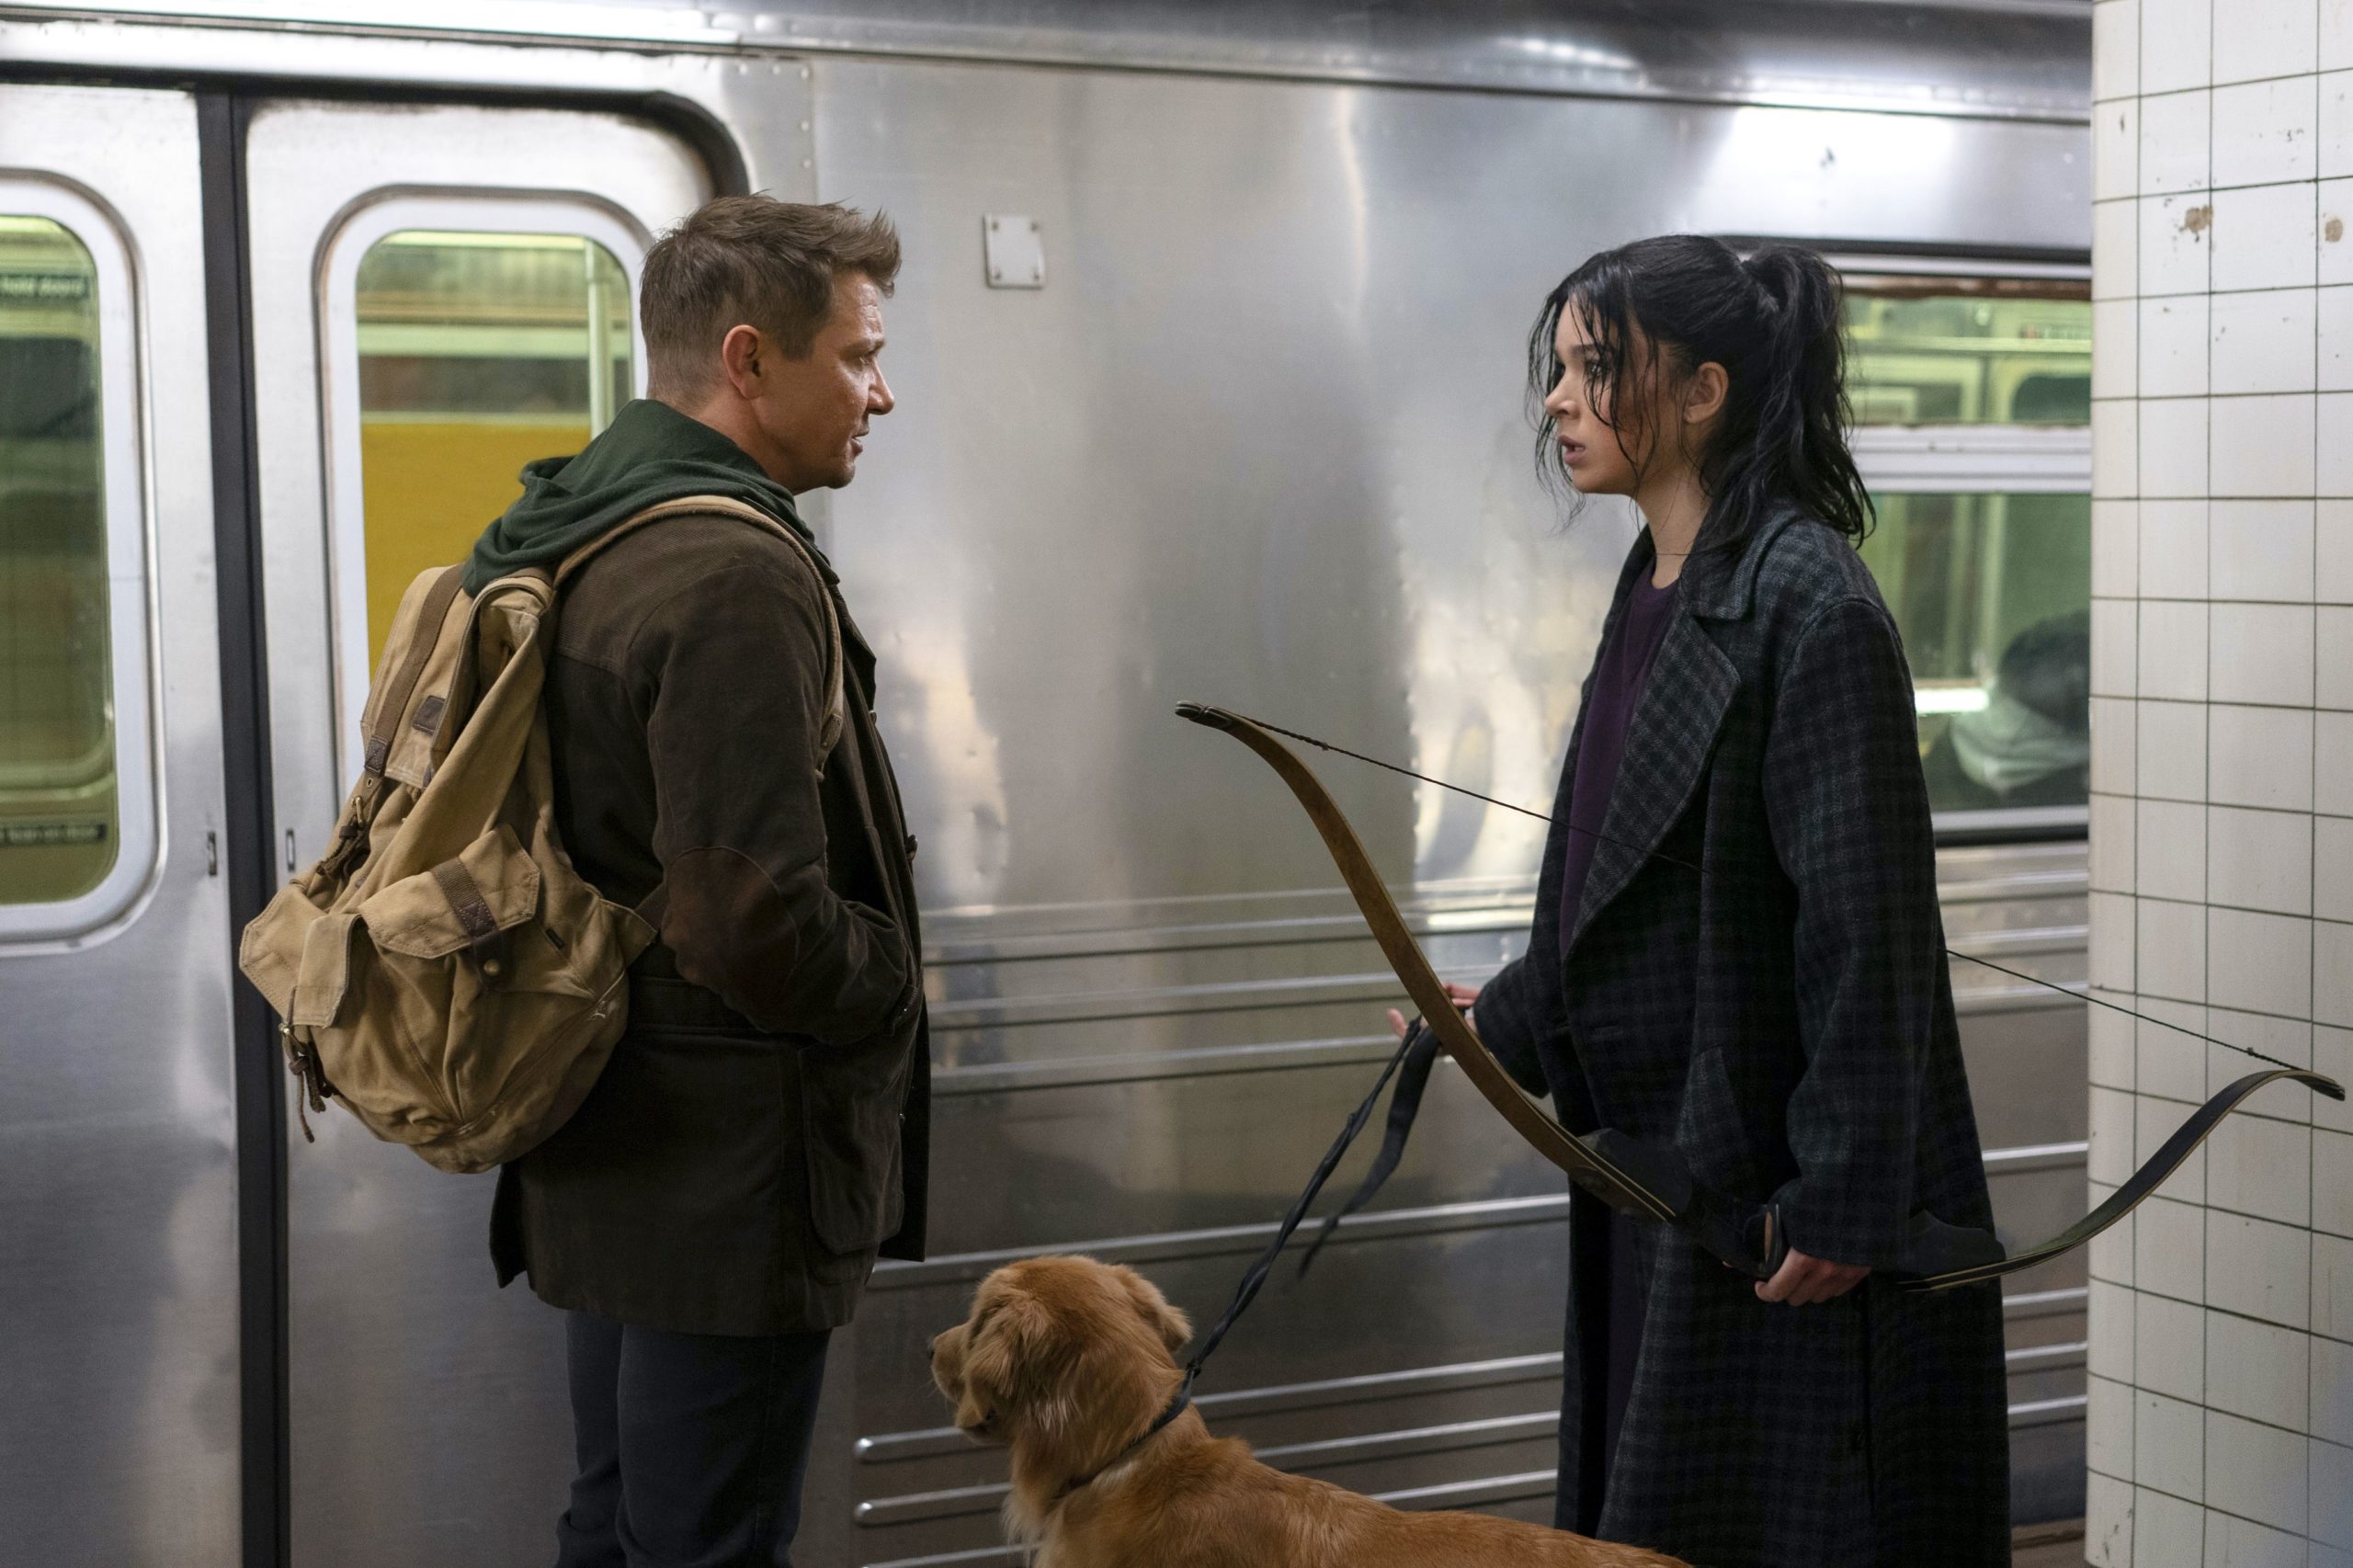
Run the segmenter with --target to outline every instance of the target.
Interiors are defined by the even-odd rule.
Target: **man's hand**
[[[1449,997],[1457,1009],[1468,1017],[1479,994],[1479,988],[1449,983],[1446,987]],[[1399,1009],[1391,1008],[1387,1015],[1393,1034],[1401,1040],[1404,1038],[1409,1027],[1409,1021]]]
[[[1858,1286],[1870,1273],[1868,1267],[1835,1263],[1811,1256],[1792,1248],[1771,1278],[1756,1284],[1756,1292],[1760,1300],[1794,1305],[1810,1304],[1833,1300]]]

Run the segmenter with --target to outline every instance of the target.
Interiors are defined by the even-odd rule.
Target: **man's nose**
[[[870,390],[868,407],[871,414],[888,414],[895,405],[895,400],[883,375],[878,368]]]

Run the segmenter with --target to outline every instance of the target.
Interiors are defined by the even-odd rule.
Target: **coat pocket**
[[[801,1109],[811,1228],[823,1246],[838,1255],[871,1252],[898,1227],[904,1209],[901,1165],[902,1111],[912,1059],[912,1032],[903,1029],[848,1049],[808,1048],[801,1057]]]

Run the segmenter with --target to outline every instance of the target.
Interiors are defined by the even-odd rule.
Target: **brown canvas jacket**
[[[848,1320],[877,1256],[921,1256],[929,1076],[910,839],[872,710],[875,663],[825,567],[822,583],[787,542],[732,518],[696,515],[656,523],[614,543],[565,585],[546,691],[560,831],[581,872],[608,898],[634,905],[659,889],[660,939],[632,969],[631,1025],[581,1110],[544,1144],[502,1171],[492,1238],[502,1284],[527,1271],[538,1295],[556,1305],[680,1332],[752,1335],[822,1329]],[[838,742],[821,757],[828,638],[820,594],[832,595],[843,631],[847,713]]]

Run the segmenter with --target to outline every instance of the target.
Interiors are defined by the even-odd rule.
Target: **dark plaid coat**
[[[1696,554],[1636,713],[1565,958],[1560,941],[1561,828],[1546,849],[1529,951],[1489,983],[1475,1009],[1482,1034],[1531,1090],[1549,1091],[1572,1129],[1605,1126],[1679,1144],[1699,1178],[1730,1197],[1782,1202],[1792,1244],[1831,1261],[1887,1266],[1915,1207],[1959,1224],[1990,1225],[1990,1210],[1951,1000],[1910,679],[1894,625],[1853,547],[1823,524],[1786,512],[1760,523],[1739,554]],[[1716,1567],[1995,1564],[2008,1557],[2006,1414],[1998,1286],[1902,1295],[1877,1278],[1827,1305],[1778,1306],[1673,1233],[1644,1223],[1637,1238],[1648,1291],[1641,1355],[1597,1532]],[[1593,1524],[1590,1410],[1603,1396],[1578,1343],[1594,1309],[1572,1302],[1559,1517]],[[1610,621],[1654,556],[1645,534],[1627,560]],[[1565,822],[1579,736],[1573,733],[1554,821]]]

